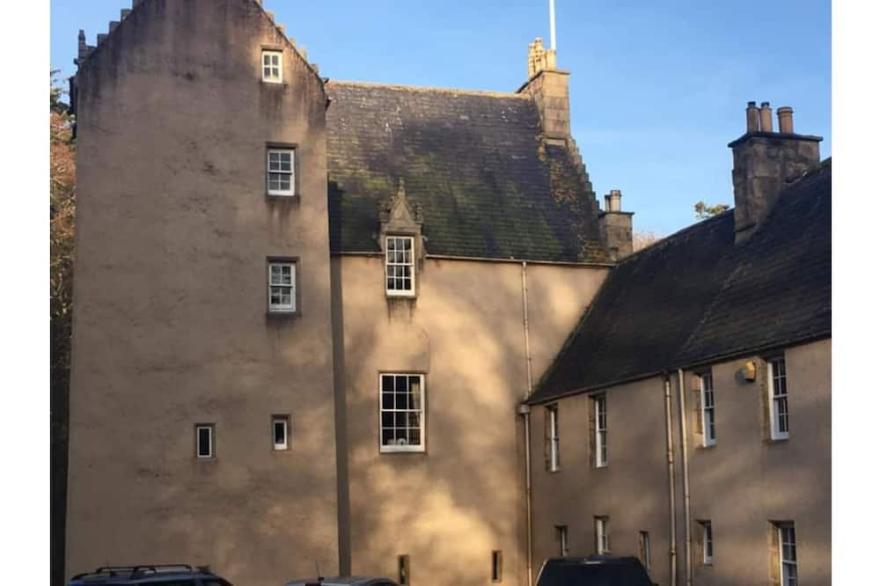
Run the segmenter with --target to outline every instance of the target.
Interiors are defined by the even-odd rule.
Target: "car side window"
[[[200,581],[202,586],[231,586],[231,584],[225,581],[218,579],[204,579]]]

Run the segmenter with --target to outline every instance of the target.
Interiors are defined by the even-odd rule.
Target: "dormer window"
[[[385,259],[386,293],[389,296],[415,297],[415,270],[414,255],[415,239],[411,236],[385,236]]]
[[[281,51],[267,50],[262,51],[262,82],[271,83],[282,84],[282,74],[283,54]]]

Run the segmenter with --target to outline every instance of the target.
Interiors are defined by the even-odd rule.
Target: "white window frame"
[[[711,520],[699,521],[702,528],[702,563],[705,565],[712,565],[714,556],[714,538]]]
[[[798,581],[797,574],[797,564],[796,537],[795,528],[793,523],[781,523],[776,526],[778,543],[778,553],[780,565],[779,570],[780,586],[797,586]],[[786,557],[786,545],[789,545],[790,557]],[[790,537],[790,541],[786,541],[787,537]]]
[[[425,394],[425,374],[410,372],[384,372],[379,374],[378,381],[379,408],[378,435],[380,453],[425,452],[426,448],[425,425],[426,413]],[[397,410],[396,406],[387,409],[383,404],[384,394],[383,379],[386,377],[399,377],[418,378],[419,390],[418,400],[420,408],[416,409],[405,408]],[[391,413],[396,420],[396,413],[417,413],[419,417],[419,444],[384,444],[383,437],[385,428],[382,416],[387,413]],[[392,395],[396,398],[397,392],[396,386]]]
[[[610,544],[608,531],[609,519],[607,516],[598,516],[594,518],[594,523],[596,539],[596,551],[597,555],[605,555],[610,553]]]
[[[717,440],[716,431],[714,384],[711,371],[699,374],[700,384],[700,392],[703,435],[703,447],[710,447],[715,445]]]
[[[594,441],[595,449],[595,467],[600,468],[607,467],[608,463],[607,442],[608,429],[607,422],[607,395],[603,393],[594,396],[593,400],[595,431],[595,437]]]
[[[568,525],[559,525],[555,526],[560,547],[560,557],[567,557],[569,554],[568,529]]]
[[[276,260],[269,260],[267,264],[268,292],[268,307],[270,313],[285,314],[293,314],[298,311],[297,302],[297,262],[292,260],[288,261]],[[283,283],[283,280],[277,283],[273,281],[273,267],[290,268],[291,278],[290,284]],[[290,304],[278,303],[273,303],[273,289],[289,289]]]
[[[266,150],[266,184],[267,194],[271,196],[290,197],[296,194],[296,148],[279,148],[273,147]],[[282,176],[287,176],[289,183],[289,188],[285,189],[272,187],[272,181],[273,175]],[[282,163],[280,157],[289,156],[290,160],[289,169],[283,169]],[[273,167],[273,154],[279,157],[277,164]]]
[[[789,395],[787,391],[787,371],[784,356],[775,356],[767,360],[768,392],[771,439],[775,441],[788,439],[790,431],[790,412]]]
[[[415,237],[406,235],[386,235],[385,240],[385,285],[386,295],[390,297],[415,297],[416,283],[415,254]],[[410,283],[409,288],[393,289],[389,287],[389,280],[405,280],[407,269]],[[397,243],[409,242],[409,249],[398,250]],[[392,259],[392,253],[402,252],[405,258],[401,261],[396,258]],[[392,275],[397,269],[401,269],[402,275]],[[394,249],[390,248],[393,241],[395,244]]]
[[[215,455],[214,424],[195,424],[195,440],[196,444],[195,449],[197,459],[202,460],[214,459]],[[209,454],[202,454],[201,449],[201,431],[207,431],[208,435],[208,442]]]
[[[283,415],[273,415],[271,428],[273,448],[274,451],[287,451],[290,447],[290,420],[289,416]],[[283,428],[283,434],[284,438],[283,442],[278,442],[277,437],[276,430],[279,423]]]
[[[277,50],[267,50],[262,50],[261,57],[261,63],[262,81],[266,83],[283,84],[283,69],[284,59],[283,51]],[[277,64],[272,62],[272,57],[277,57]]]
[[[558,404],[547,405],[545,414],[549,419],[548,428],[549,426],[549,435],[548,439],[549,443],[549,472],[555,472],[560,470],[560,441]]]

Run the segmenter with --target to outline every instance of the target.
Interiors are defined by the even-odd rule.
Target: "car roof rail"
[[[193,568],[188,564],[150,564],[148,565],[142,565],[134,566],[132,570],[132,574],[141,574],[150,572],[154,573],[175,571],[180,571],[193,572]]]

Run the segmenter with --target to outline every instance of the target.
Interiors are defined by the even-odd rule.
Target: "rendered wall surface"
[[[413,301],[385,299],[382,257],[344,256],[332,260],[341,267],[345,376],[352,571],[356,574],[383,574],[397,579],[397,555],[410,555],[412,585],[473,585],[490,583],[491,551],[503,551],[503,583],[525,585],[525,515],[522,418],[516,412],[527,386],[522,307],[522,266],[518,263],[426,259],[419,274],[419,297]],[[548,365],[608,272],[603,268],[528,264],[527,272],[532,360],[535,382]],[[426,374],[426,451],[422,453],[379,453],[379,372],[417,372]]]
[[[78,226],[70,426],[70,471],[67,574],[91,570],[99,565],[174,562],[206,564],[235,583],[273,586],[293,577],[337,570],[337,511],[324,115],[325,97],[320,83],[255,2],[248,0],[154,0],[140,4],[82,66],[78,81]],[[300,316],[289,318],[267,316],[267,260],[269,256],[299,257]],[[298,200],[275,201],[265,195],[266,146],[272,142],[298,145]],[[261,48],[284,50],[284,85],[261,83]],[[194,447],[196,422],[216,425],[216,460],[196,461]],[[273,452],[269,422],[272,414],[290,414],[293,446],[286,452]]]
[[[831,340],[822,340],[785,349],[791,430],[789,440],[773,442],[768,438],[766,361],[759,355],[711,365],[716,409],[716,445],[704,448],[700,425],[700,395],[690,382],[692,374],[704,371],[685,372],[684,404],[690,501],[691,561],[695,585],[771,584],[771,521],[793,521],[796,529],[799,584],[819,585],[831,582]],[[650,531],[652,546],[652,578],[660,585],[670,584],[669,544],[670,522],[663,377],[656,377],[606,389],[608,420],[608,467],[596,470],[590,460],[589,396],[584,394],[558,399],[561,469],[553,474],[544,468],[544,406],[532,407],[532,433],[535,560],[560,555],[554,525],[568,525],[571,555],[594,553],[593,516],[609,516],[611,551],[617,555],[638,555],[638,531]],[[673,372],[671,390],[676,516],[678,584],[686,583],[687,558],[680,408],[677,378]],[[703,565],[701,524],[705,519],[713,523],[714,555],[711,565]],[[735,374],[749,359],[759,365],[756,382],[740,382]]]

